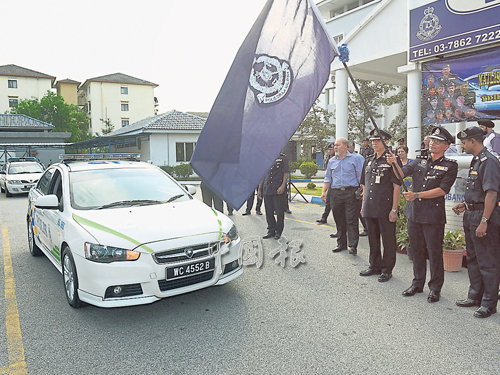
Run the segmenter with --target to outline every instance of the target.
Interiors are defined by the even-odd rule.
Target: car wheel
[[[5,187],[5,191],[6,197],[12,197],[12,195],[9,191],[7,187]]]
[[[0,185],[0,189],[1,193],[4,193],[5,192],[4,188]]]
[[[66,247],[63,252],[62,258],[63,274],[63,281],[66,295],[68,303],[74,308],[80,308],[83,304],[79,298],[78,293],[78,279],[77,272],[72,254],[69,248]]]
[[[43,253],[40,248],[36,245],[34,231],[31,221],[28,221],[27,224],[28,236],[28,240],[29,248],[31,255],[36,257],[39,256],[43,255]]]

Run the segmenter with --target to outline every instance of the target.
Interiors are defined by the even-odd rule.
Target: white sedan
[[[0,171],[0,188],[1,192],[5,192],[6,197],[10,197],[14,194],[20,194],[29,192],[32,187],[37,183],[43,172],[43,167],[32,158],[9,158],[8,162],[4,165]]]
[[[102,307],[116,307],[151,303],[162,298],[229,282],[242,274],[240,242],[236,228],[231,220],[193,197],[169,175],[157,167],[137,161],[115,160],[71,161],[65,160],[48,168],[34,189],[30,191],[27,218],[28,239],[31,254],[35,256],[45,254],[62,274],[67,300],[72,307],[80,307],[83,302]],[[187,186],[192,195],[195,191],[194,186]]]

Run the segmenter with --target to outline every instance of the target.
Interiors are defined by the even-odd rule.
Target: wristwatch
[[[481,219],[481,222],[486,223],[487,223],[489,219],[487,219],[487,218],[483,216]]]
[[[414,194],[415,198],[417,198],[418,200],[419,196],[419,193],[418,192]]]
[[[396,209],[391,209],[392,212],[397,213],[398,213],[398,210]]]

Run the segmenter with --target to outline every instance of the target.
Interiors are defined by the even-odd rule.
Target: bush
[[[166,172],[171,176],[174,177],[174,167],[172,166],[168,166],[168,165],[166,166],[161,166],[160,168]]]
[[[193,171],[190,165],[188,164],[180,164],[173,167],[173,172],[178,179],[186,179],[190,177],[193,173]]]
[[[306,187],[309,190],[313,190],[317,187],[316,186],[313,182],[309,182]]]
[[[301,163],[298,161],[294,161],[296,162],[291,162],[289,167],[291,172],[293,173],[298,169],[299,169]]]
[[[312,178],[310,177],[315,176],[318,170],[318,166],[316,163],[312,162],[305,162],[300,165],[300,170],[303,175],[307,178]]]

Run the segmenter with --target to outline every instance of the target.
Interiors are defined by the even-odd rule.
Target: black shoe
[[[368,236],[368,233],[365,231],[364,231],[360,233],[359,236]]]
[[[479,306],[481,305],[481,301],[477,300],[472,300],[474,299],[467,298],[467,299],[456,301],[455,304],[460,307],[466,307]]]
[[[340,246],[338,246],[331,251],[333,252],[340,252],[348,249]]]
[[[440,299],[440,292],[432,291],[432,289],[429,293],[427,300],[430,303],[438,302]]]
[[[381,282],[385,282],[389,281],[392,277],[392,273],[383,273],[379,276],[378,281]]]
[[[423,292],[423,288],[419,288],[412,285],[412,286],[407,289],[401,293],[403,294],[402,295],[406,297],[415,295],[417,293],[421,293]]]
[[[291,210],[287,209],[289,210],[285,210],[285,213],[290,214],[292,214]]]
[[[371,268],[369,268],[365,270],[360,272],[359,275],[362,276],[380,275],[381,273],[381,271],[378,271]]]
[[[357,249],[354,247],[348,247],[349,253],[350,254],[354,255],[355,257],[357,254]]]
[[[228,216],[233,216],[233,212],[228,212]]]
[[[241,215],[244,215],[242,216],[251,215],[251,213],[252,212],[249,211],[245,212]]]
[[[281,238],[281,234],[275,234],[274,238],[277,240]]]
[[[273,238],[275,235],[275,233],[268,232],[264,237],[263,235],[263,239]]]
[[[316,220],[317,224],[318,223],[324,224],[327,223],[327,220],[321,219]]]
[[[338,237],[338,233],[334,233],[336,234],[330,234],[330,237],[333,238],[337,238]]]
[[[482,306],[474,312],[473,316],[477,318],[486,318],[497,312],[497,309],[495,308],[487,308]]]
[[[262,212],[259,210],[256,211],[257,215],[262,215]]]

